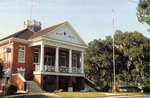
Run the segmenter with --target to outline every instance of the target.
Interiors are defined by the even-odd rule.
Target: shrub
[[[150,92],[150,86],[146,85],[148,86],[145,86],[141,89],[143,89],[143,92],[148,93]]]
[[[17,92],[17,86],[13,84],[7,84],[3,86],[3,91],[4,93],[8,95],[13,94]],[[4,92],[4,91],[5,91],[6,92]]]
[[[107,85],[105,86],[99,90],[102,92],[108,92],[110,90],[110,86]]]

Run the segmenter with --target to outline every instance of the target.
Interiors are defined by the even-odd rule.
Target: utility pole
[[[114,12],[112,8],[112,19],[113,31],[113,69],[114,77],[114,81],[113,90],[115,94],[116,92],[116,82],[115,69],[115,53],[114,40],[114,33],[115,35],[114,26]]]

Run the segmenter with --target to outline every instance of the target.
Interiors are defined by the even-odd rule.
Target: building
[[[77,91],[84,90],[84,76],[85,78],[84,69],[84,51],[87,46],[86,44],[70,24],[69,22],[65,22],[49,27],[45,29],[41,30],[41,23],[36,21],[27,21],[23,23],[26,28],[22,30],[4,38],[0,40],[0,58],[3,62],[4,70],[5,70],[5,74],[4,78],[0,82],[0,88],[1,90],[3,85],[11,82],[12,83],[16,84],[18,88],[18,90],[23,91],[29,90],[28,89],[27,81],[31,81],[38,85],[42,90],[47,91],[57,91],[60,89],[62,89],[66,91]]]

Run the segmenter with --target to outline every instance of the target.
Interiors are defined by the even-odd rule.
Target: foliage
[[[148,85],[147,85],[142,88],[145,93],[149,93],[150,91],[150,86]]]
[[[149,60],[149,54],[150,56],[149,49],[150,45],[149,42],[149,38],[144,37],[141,33],[134,31],[136,32],[126,32],[116,31],[115,36],[114,34],[115,42],[115,56],[116,78],[118,85],[136,85],[138,84],[143,85],[147,85],[150,83],[149,72],[150,67]],[[85,54],[85,71],[86,77],[93,81],[97,86],[103,87],[107,85],[112,87],[113,77],[113,66],[112,55],[113,57],[112,50],[112,39],[109,35],[105,40],[100,40],[102,39],[91,41],[88,45],[90,46],[86,49]]]
[[[137,13],[138,21],[143,23],[143,22],[147,23],[150,27],[150,0],[139,0],[139,2],[137,8]]]
[[[0,79],[2,79],[4,74],[3,69],[2,62],[0,60]]]
[[[17,92],[17,86],[13,84],[7,84],[3,86],[3,91],[6,95],[13,94]]]

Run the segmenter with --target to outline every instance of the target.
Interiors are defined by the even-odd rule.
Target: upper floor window
[[[18,62],[26,63],[25,62],[25,46],[19,46],[18,53]]]
[[[61,53],[61,66],[66,66],[66,53]]]
[[[72,63],[72,67],[77,67],[77,55],[73,54]]]
[[[40,52],[39,49],[35,48],[34,51],[34,64],[39,64],[39,56]]]
[[[4,48],[3,57],[3,62],[6,63],[7,61],[7,54],[6,50],[5,52],[6,48]]]

